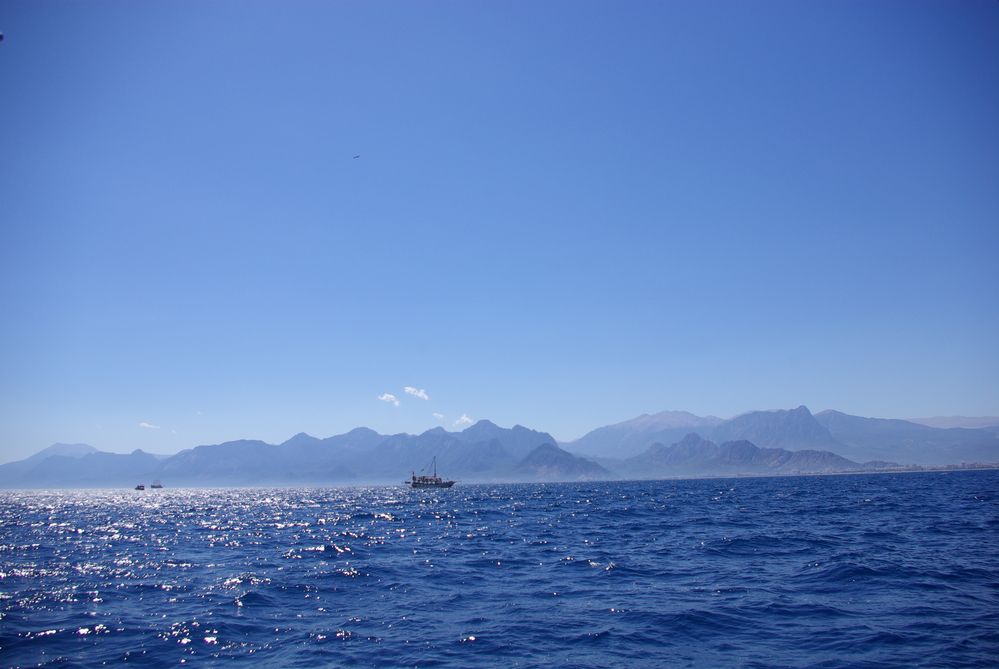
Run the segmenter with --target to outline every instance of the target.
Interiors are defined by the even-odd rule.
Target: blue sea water
[[[999,471],[568,484],[459,485],[447,491],[392,488],[0,492],[0,663],[4,666],[196,665],[249,664],[288,667],[346,666],[799,667],[958,667],[999,665]]]

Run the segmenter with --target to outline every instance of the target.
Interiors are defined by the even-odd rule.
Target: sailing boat
[[[433,457],[433,476],[417,475],[413,471],[411,480],[405,483],[413,488],[449,488],[453,486],[455,482],[454,480],[444,480],[437,475],[436,464],[436,456]]]

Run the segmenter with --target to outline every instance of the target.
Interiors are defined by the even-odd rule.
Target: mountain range
[[[449,432],[439,427],[417,435],[404,434],[382,435],[365,427],[321,440],[302,432],[277,445],[257,440],[242,440],[199,446],[165,457],[136,450],[128,454],[103,453],[90,446],[56,444],[22,461],[0,465],[0,487],[78,487],[129,486],[159,479],[172,486],[308,485],[367,483],[398,483],[412,472],[426,472],[434,457],[442,474],[467,481],[511,481],[608,479],[614,476],[597,464],[559,448],[551,435],[523,427],[501,428],[485,419],[460,432]]]
[[[550,434],[519,426],[504,429],[484,419],[458,433],[436,428],[420,434],[383,435],[364,427],[323,439],[300,433],[277,445],[249,439],[199,446],[166,457],[136,450],[128,454],[107,453],[85,444],[55,444],[24,460],[0,465],[0,488],[131,486],[160,479],[170,486],[312,485],[398,483],[412,472],[424,472],[435,456],[441,474],[466,482],[603,480],[617,478],[663,478],[681,476],[783,474],[864,471],[915,465],[926,466],[999,462],[999,434],[992,428],[939,428],[902,420],[858,417],[835,411],[812,413],[804,405],[792,410],[754,411],[726,420],[670,410],[595,429],[574,442],[559,444]]]
[[[570,452],[594,458],[613,469],[615,464],[645,451],[653,445],[677,444],[677,430],[671,423],[679,417],[688,427],[679,429],[717,443],[745,440],[759,447],[798,450],[828,451],[858,463],[885,461],[905,465],[938,466],[999,461],[999,434],[992,428],[938,428],[903,420],[859,417],[832,410],[812,414],[806,406],[789,410],[753,411],[725,420],[677,412],[666,412],[652,416],[644,415],[624,422],[594,430],[575,441],[559,444]]]
[[[793,451],[780,448],[762,448],[746,440],[735,440],[717,444],[691,432],[677,443],[669,446],[659,443],[653,444],[645,452],[624,461],[616,469],[631,478],[644,479],[672,476],[772,474],[789,474],[854,471],[880,468],[882,464],[874,463],[866,467],[828,451],[803,450]]]
[[[653,415],[645,414],[623,422],[595,429],[577,440],[564,445],[573,452],[588,457],[603,457],[624,458],[640,454],[652,444],[657,443],[671,444],[677,442],[689,433],[710,434],[712,428],[725,421],[712,416],[702,417],[683,411],[664,411]]]

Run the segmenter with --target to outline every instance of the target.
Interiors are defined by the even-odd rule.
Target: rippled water
[[[796,666],[996,666],[999,652],[999,471],[951,473],[581,484],[461,485],[445,491],[412,491],[401,488],[0,492],[0,665],[91,666],[122,661],[147,665],[257,663],[278,666]]]

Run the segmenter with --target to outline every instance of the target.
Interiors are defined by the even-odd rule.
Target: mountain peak
[[[536,447],[527,457],[531,457],[543,455],[560,455],[567,452],[551,443],[543,443]]]
[[[712,443],[700,435],[694,432],[686,434],[677,444],[685,446],[696,445],[706,443]]]
[[[689,428],[713,425],[722,421],[714,416],[699,416],[686,411],[665,410],[654,414],[643,414],[635,418],[616,424],[610,427],[627,427],[640,429]]]
[[[60,456],[74,458],[81,458],[89,454],[99,452],[98,449],[87,444],[79,443],[67,444],[69,443],[56,443],[27,458],[32,461],[40,461],[55,456]]]
[[[281,446],[292,445],[299,445],[317,442],[319,442],[319,439],[304,432],[299,432],[282,443]]]
[[[472,425],[457,433],[461,435],[461,438],[467,441],[471,439],[482,440],[491,438],[503,430],[498,426],[492,422],[486,419],[481,419]]]
[[[745,439],[762,448],[783,448],[791,450],[810,449],[837,452],[843,448],[843,444],[836,440],[825,426],[816,419],[805,405],[801,405],[794,409],[785,410],[755,411],[740,415],[715,427],[711,435],[712,439],[718,443]]]
[[[612,478],[610,472],[598,464],[572,454],[551,443],[546,442],[539,445],[529,452],[517,465],[516,472],[538,480],[596,480]]]
[[[644,414],[625,421],[595,429],[573,442],[565,444],[571,451],[586,456],[627,457],[641,453],[653,443],[672,444],[689,433],[696,432],[708,437],[713,427],[721,423],[721,419],[711,416],[702,417],[685,411],[666,410],[655,414]]]

